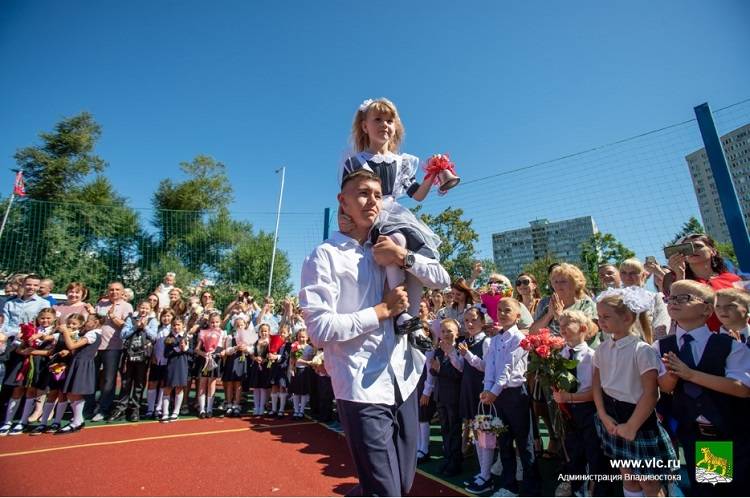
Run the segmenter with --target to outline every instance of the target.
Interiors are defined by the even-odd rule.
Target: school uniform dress
[[[260,362],[254,360],[250,368],[248,384],[250,388],[259,388],[266,389],[271,387],[271,369],[268,365],[268,342],[262,342],[258,341],[252,348],[252,356],[254,359],[261,358]]]
[[[499,437],[498,446],[503,469],[498,481],[498,486],[515,492],[517,488],[516,477],[516,452],[512,449],[515,442],[523,469],[523,480],[520,491],[532,494],[539,488],[537,464],[533,447],[533,436],[531,426],[530,397],[525,386],[528,357],[528,352],[519,346],[525,336],[514,326],[507,330],[502,330],[491,339],[489,348],[484,358],[485,365],[484,390],[489,391],[497,396],[494,405],[499,416],[508,429]]]
[[[156,332],[156,338],[154,342],[152,359],[148,377],[149,382],[156,382],[163,386],[166,377],[167,361],[165,354],[165,346],[164,341],[170,335],[171,325],[163,326],[160,325]]]
[[[312,391],[312,384],[316,381],[314,369],[308,365],[296,363],[294,370],[294,374],[291,379],[289,391],[291,394],[304,395],[309,395]],[[315,351],[313,347],[309,344],[305,344],[303,348],[302,354],[299,359],[306,361],[310,361],[314,357]]]
[[[63,335],[59,332],[54,334],[55,339],[51,353],[49,369],[55,366],[61,366],[64,368],[62,372],[58,374],[56,374],[50,370],[47,380],[47,388],[51,391],[57,391],[62,389],[66,378],[70,368],[70,364],[72,357],[71,353],[64,357],[58,356],[62,351],[67,350]]]
[[[280,357],[272,363],[269,380],[272,386],[277,386],[286,388],[289,384],[288,375],[289,364],[291,348],[291,343],[285,342],[281,347],[277,353]]]
[[[484,357],[489,349],[491,341],[483,332],[481,332],[473,337],[467,337],[466,344],[469,349],[463,359],[463,372],[461,384],[460,401],[459,410],[461,418],[465,420],[473,419],[476,415],[479,402],[479,396],[483,389],[485,366]]]
[[[32,374],[26,380],[26,384],[38,390],[44,390],[47,388],[50,378],[49,366],[50,362],[49,356],[34,355],[30,357],[33,364]],[[55,340],[41,344],[36,350],[46,350],[50,352],[52,351],[55,345]],[[48,334],[52,331],[52,327],[48,327],[47,330],[39,330],[40,333]],[[58,337],[60,335],[55,333],[54,337]]]
[[[425,363],[424,355],[409,344],[406,335],[395,335],[391,318],[380,322],[373,307],[382,301],[386,270],[375,262],[369,240],[363,244],[339,232],[334,232],[332,237],[314,249],[303,264],[301,281],[300,304],[312,343],[325,349],[325,363],[337,401],[338,412],[359,480],[359,487],[353,491],[364,495],[399,496],[407,494],[411,488],[416,470],[418,433],[418,407],[416,387]],[[450,278],[439,262],[416,253],[414,266],[405,271],[418,282],[417,295],[421,295],[422,286],[440,289],[449,286]]]
[[[430,372],[435,380],[436,385],[435,389],[437,410],[440,418],[444,460],[443,470],[449,472],[456,472],[460,471],[462,460],[461,442],[462,434],[462,421],[459,411],[462,381],[462,372],[464,368],[464,360],[455,349],[450,354],[446,354],[442,349],[436,349],[434,357],[439,363],[439,369],[434,371],[431,367]]]
[[[602,450],[595,426],[597,411],[594,401],[572,402],[566,404],[573,418],[568,421],[564,444],[569,460],[565,465],[567,473],[571,475],[604,474],[612,470],[606,466],[606,458]],[[576,388],[570,392],[578,393],[592,391],[593,362],[594,350],[585,341],[573,348],[567,346],[560,352],[564,358],[578,361],[577,366],[571,370],[577,381]],[[574,493],[581,489],[584,481],[574,481],[572,485]],[[599,487],[599,482],[594,484]]]
[[[219,354],[222,350],[225,339],[225,331],[217,329],[202,329],[198,335],[198,341],[204,354],[208,353],[213,356],[214,364],[214,368],[208,369],[208,358],[202,355],[196,355],[196,368],[200,377],[217,378],[221,378],[221,363]]]
[[[618,340],[608,339],[597,348],[593,360],[594,367],[599,369],[603,400],[607,414],[619,424],[627,423],[643,393],[641,375],[651,370],[663,373],[664,367],[659,357],[652,347],[634,335],[629,335]],[[629,441],[609,433],[598,417],[595,421],[596,427],[605,454],[612,459],[635,459],[648,460],[655,458],[664,460],[663,468],[630,468],[632,473],[642,475],[654,475],[669,474],[673,472],[666,464],[668,460],[676,460],[676,454],[667,433],[658,420],[654,410],[639,428],[633,441]]]
[[[88,344],[74,351],[73,355],[63,388],[64,393],[83,395],[93,394],[96,389],[98,376],[95,366],[95,358],[102,339],[102,335],[99,329],[87,331],[83,337],[88,343]]]
[[[164,355],[167,360],[164,384],[167,387],[181,387],[187,384],[189,372],[189,358],[194,354],[188,341],[188,348],[183,351],[181,345],[184,335],[180,335],[170,334],[164,341]]]
[[[736,496],[746,493],[749,483],[748,474],[750,467],[750,426],[747,419],[750,413],[748,400],[724,394],[692,383],[679,380],[672,394],[673,417],[677,420],[677,436],[683,448],[691,487],[691,495],[701,496],[716,495]],[[750,351],[745,344],[725,334],[712,333],[707,326],[687,331],[677,325],[676,333],[658,341],[653,346],[660,356],[670,352],[675,354],[691,368],[710,374],[735,380],[750,388]],[[734,463],[733,483],[714,485],[695,482],[695,451],[696,441],[728,441],[733,441]]]
[[[226,339],[225,354],[222,370],[222,382],[228,382],[243,381],[247,375],[248,369],[248,365],[251,360],[246,354],[237,350],[238,343],[235,335],[228,335]]]

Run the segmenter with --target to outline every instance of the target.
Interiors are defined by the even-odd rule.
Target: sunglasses
[[[697,301],[703,303],[708,303],[700,298],[692,295],[686,294],[681,294],[679,295],[674,295],[664,298],[664,302],[668,304],[685,304],[691,301]]]
[[[531,280],[527,279],[520,279],[522,280],[517,280],[515,284],[517,285],[515,286],[529,285],[531,282]]]

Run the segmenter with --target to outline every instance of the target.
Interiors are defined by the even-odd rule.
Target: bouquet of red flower
[[[292,343],[291,348],[291,352],[294,356],[295,359],[298,359],[302,357],[304,352],[305,346],[304,344],[301,344],[297,341],[296,341]]]
[[[20,324],[20,333],[18,337],[21,343],[19,350],[36,347],[39,341],[37,340],[32,340],[32,338],[37,332],[36,326],[30,322],[29,323]],[[30,356],[26,356],[23,361],[23,364],[16,377],[16,381],[20,382],[27,378],[29,384],[33,378],[34,372],[34,364]]]
[[[565,345],[565,340],[561,337],[550,334],[549,329],[541,329],[537,334],[530,334],[520,342],[520,346],[529,352],[528,372],[536,374],[537,380],[546,389],[553,388],[573,392],[578,381],[570,370],[577,366],[578,361],[565,358],[561,355],[561,351]]]
[[[450,189],[454,187],[460,182],[460,177],[456,175],[455,165],[447,154],[436,154],[431,156],[424,168],[426,176],[433,176],[433,183],[439,186],[439,193],[443,195]]]

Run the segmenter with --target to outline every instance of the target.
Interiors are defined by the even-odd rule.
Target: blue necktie
[[[688,334],[684,334],[682,337],[683,341],[683,345],[680,349],[678,355],[681,360],[691,369],[695,369],[696,365],[690,344],[695,338]],[[701,387],[691,382],[683,382],[683,389],[686,394],[692,398],[697,398],[704,391]]]

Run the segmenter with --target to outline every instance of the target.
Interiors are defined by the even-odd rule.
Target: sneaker
[[[474,483],[467,486],[465,488],[466,491],[472,494],[483,494],[488,492],[492,490],[493,488],[491,479],[487,480],[483,479],[481,476],[476,479]]]
[[[129,415],[127,420],[130,422],[139,422],[140,418],[138,413],[134,412]]]
[[[26,427],[26,425],[19,423],[17,423],[8,433],[10,436],[21,435]]]
[[[573,496],[572,487],[571,482],[561,482],[556,488],[554,496],[557,497],[569,497]]]
[[[30,431],[30,435],[34,436],[35,435],[40,435],[45,433],[48,431],[48,427],[44,424],[39,424]]]
[[[91,422],[100,422],[105,420],[105,416],[101,413],[97,413],[91,418]]]

